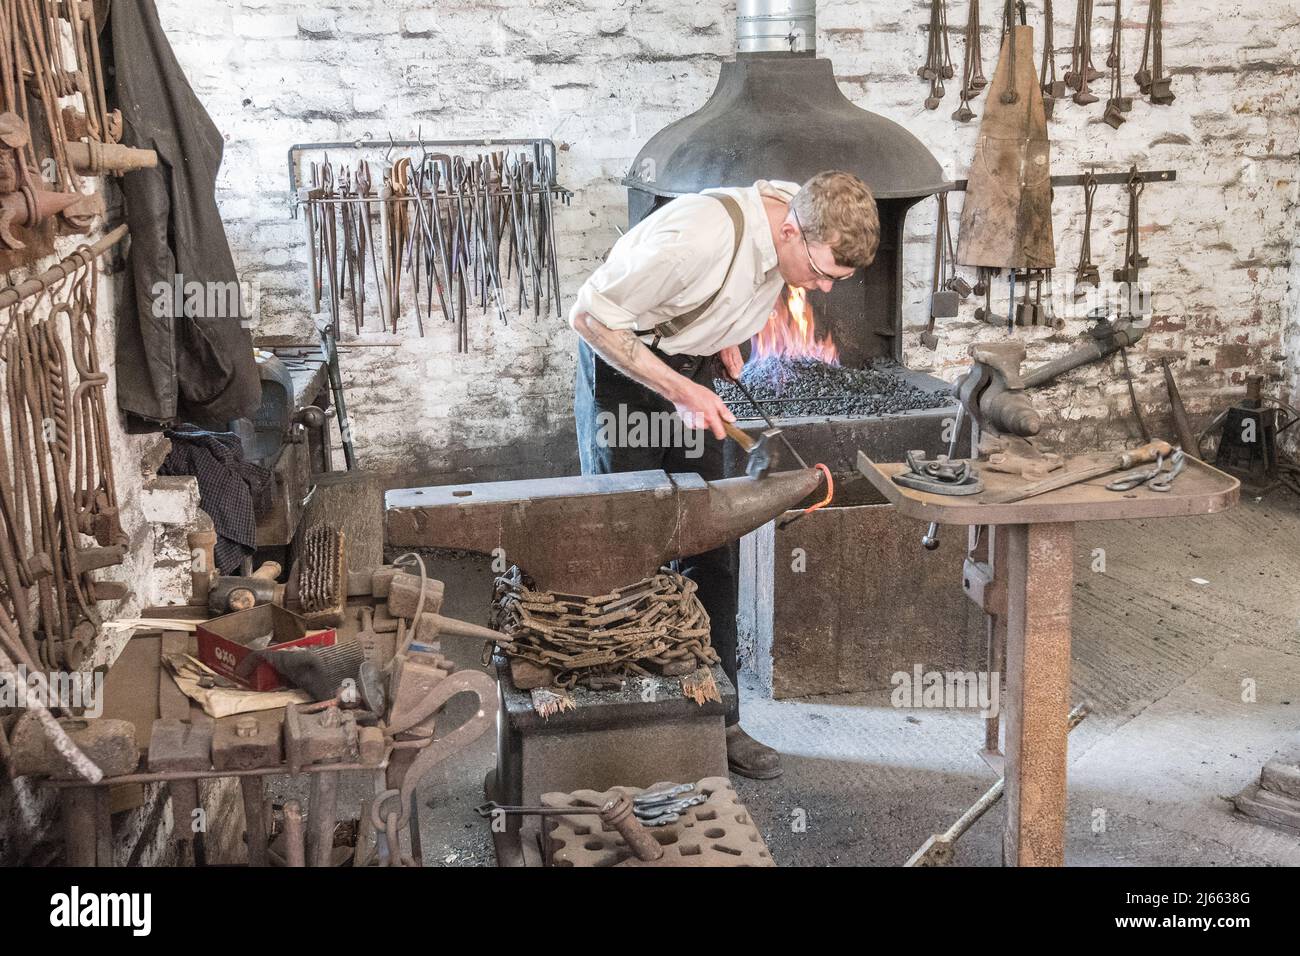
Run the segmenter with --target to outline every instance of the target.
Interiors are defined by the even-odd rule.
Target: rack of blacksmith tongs
[[[355,333],[402,333],[403,318],[423,337],[435,311],[456,328],[458,352],[469,351],[468,320],[471,306],[507,322],[509,313],[539,315],[552,309],[562,316],[555,225],[555,205],[572,201],[572,193],[556,183],[556,147],[549,139],[468,140],[395,140],[297,144],[289,149],[289,170],[294,206],[305,209],[313,313],[328,317],[337,338],[345,315],[350,314]],[[319,155],[319,160],[305,162],[306,154]]]

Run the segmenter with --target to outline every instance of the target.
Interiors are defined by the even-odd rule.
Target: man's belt
[[[711,361],[713,356],[703,356],[684,354],[668,355],[651,345],[642,338],[643,344],[647,345],[654,355],[675,371],[689,378],[693,377],[702,368],[704,364]]]

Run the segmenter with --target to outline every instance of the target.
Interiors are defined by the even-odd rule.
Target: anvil
[[[456,549],[491,554],[501,548],[507,563],[518,565],[542,589],[572,594],[599,595],[646,578],[673,559],[700,554],[734,541],[798,504],[817,489],[823,478],[815,468],[770,473],[761,479],[747,477],[708,481],[695,474],[655,471],[393,490],[385,495],[386,542],[390,547]]]

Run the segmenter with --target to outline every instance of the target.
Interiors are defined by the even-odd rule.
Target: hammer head
[[[779,439],[781,433],[779,429],[768,429],[761,432],[747,456],[746,473],[750,478],[759,479],[764,478],[771,470],[780,470],[781,458]]]

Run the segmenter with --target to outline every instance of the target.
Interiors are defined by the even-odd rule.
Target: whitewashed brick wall
[[[734,43],[734,4],[625,0],[414,2],[410,0],[158,0],[163,19],[192,83],[228,139],[219,195],[238,264],[262,288],[262,332],[310,338],[302,221],[288,218],[285,150],[294,142],[380,137],[550,136],[560,144],[559,174],[576,198],[558,217],[566,305],[625,223],[625,193],[618,181],[650,135],[705,102]],[[1177,169],[1178,183],[1147,188],[1142,239],[1157,293],[1155,321],[1132,361],[1140,396],[1157,417],[1165,405],[1158,358],[1173,356],[1183,395],[1193,413],[1206,416],[1238,394],[1246,373],[1264,372],[1276,393],[1296,386],[1295,296],[1287,297],[1296,225],[1300,34],[1297,0],[1183,0],[1166,6],[1165,54],[1179,99],[1169,108],[1138,101],[1127,124],[1115,132],[1101,122],[1102,103],[1086,109],[1063,102],[1050,126],[1055,172],[1139,167]],[[440,325],[430,337],[345,344],[344,373],[362,460],[372,466],[447,470],[458,464],[538,472],[570,463],[573,335],[561,319],[525,316],[504,327],[487,316],[473,323],[470,355],[456,356],[453,333]],[[979,128],[953,123],[957,81],[936,113],[922,109],[926,87],[913,73],[925,54],[928,3],[876,0],[826,0],[819,4],[819,53],[831,58],[849,99],[900,122],[929,145],[951,177],[964,177]],[[917,334],[924,322],[933,203],[913,210],[906,253],[906,361],[954,377],[970,343],[1005,334],[972,321],[973,300],[944,329],[937,354],[918,347]],[[1038,398],[1066,437],[1114,443],[1134,434],[1117,361],[1078,372]],[[1093,254],[1107,279],[1123,252],[1125,198],[1122,189],[1108,186],[1098,194]],[[1054,216],[1061,276],[1070,275],[1078,254],[1081,190],[1058,190]],[[1085,330],[1081,320],[1062,332],[1025,330],[1031,363],[1061,353]],[[1137,69],[1146,5],[1129,2],[1125,34],[1125,75]],[[1098,65],[1107,57],[1113,3],[1100,0],[1094,34]],[[1074,5],[1057,2],[1058,66],[1065,67]],[[985,4],[985,73],[992,73],[998,11]],[[951,3],[953,56],[960,62],[966,4]],[[1030,2],[1031,24],[1041,17],[1041,3]]]

